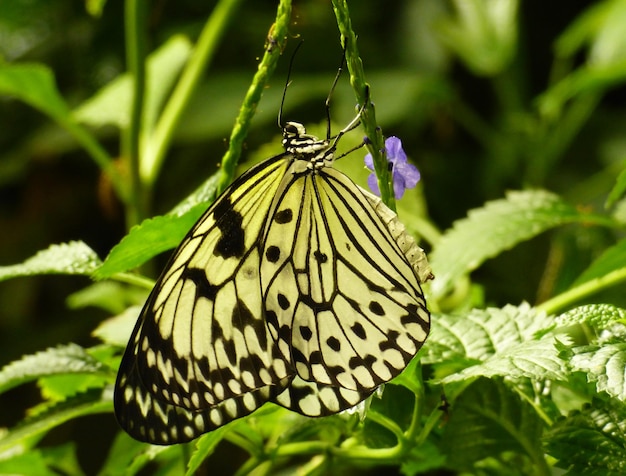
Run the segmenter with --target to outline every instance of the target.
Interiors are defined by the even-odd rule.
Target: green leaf
[[[601,345],[593,345],[577,347],[573,349],[574,354],[570,360],[570,365],[573,370],[586,372],[588,382],[595,382],[597,391],[604,392],[622,401],[626,401],[626,343],[621,342],[617,343],[605,343]]]
[[[605,250],[575,281],[572,286],[576,286],[597,278],[601,278],[614,271],[626,268],[626,239],[623,239],[615,245]]]
[[[112,394],[110,390],[95,389],[69,398],[32,418],[28,418],[0,438],[0,454],[10,450],[17,451],[19,447],[23,448],[29,446],[29,440],[43,435],[52,429],[70,420],[91,414],[108,412],[112,411]]]
[[[219,174],[214,174],[166,215],[151,218],[132,228],[128,234],[111,250],[104,263],[94,274],[95,279],[105,279],[117,273],[136,268],[158,254],[176,247],[204,212],[215,197]]]
[[[557,195],[544,191],[536,190],[509,192],[505,199],[487,202],[484,207],[469,211],[468,217],[455,222],[453,228],[445,233],[435,247],[429,258],[436,279],[431,283],[431,293],[436,296],[442,296],[464,275],[476,269],[487,259],[493,257],[523,241],[534,237],[550,228],[566,223],[575,222],[606,222],[606,218],[583,213],[565,202]]]
[[[40,251],[32,257],[19,264],[0,267],[0,281],[16,277],[32,275],[47,274],[90,275],[101,263],[96,253],[82,241],[71,241],[73,242],[51,245],[48,249]]]
[[[407,476],[412,476],[420,474],[437,474],[437,470],[445,467],[445,457],[441,452],[440,448],[430,439],[419,445],[411,445],[411,451],[403,458],[400,469],[401,474]]]
[[[590,304],[577,307],[556,317],[556,321],[558,326],[569,326],[577,324],[587,323],[595,328],[600,330],[607,329],[613,324],[619,322],[626,323],[626,309],[621,308],[608,304]]]
[[[488,377],[501,376],[515,379],[524,378],[562,380],[566,379],[565,369],[554,336],[546,333],[555,326],[552,318],[526,304],[517,307],[508,305],[501,309],[491,308],[484,310],[473,310],[465,316],[441,315],[433,317],[436,323],[424,347],[421,362],[436,365],[436,377],[445,384],[467,380],[482,376]],[[568,339],[564,335],[560,339]]]
[[[626,169],[623,169],[617,178],[615,183],[609,194],[605,204],[605,208],[609,208],[615,204],[622,196],[626,190]]]
[[[125,283],[110,281],[100,281],[92,284],[70,295],[65,301],[69,309],[80,309],[91,306],[96,307],[105,311],[109,314],[118,314],[124,312],[128,307],[136,304],[145,302],[146,296],[146,290],[135,286],[129,286]]]
[[[618,476],[626,473],[626,412],[623,405],[617,405],[603,402],[598,399],[581,411],[576,411],[554,424],[544,437],[545,445],[549,454],[558,459],[557,467],[568,470],[567,475],[606,476]]]
[[[127,433],[120,431],[116,436],[111,446],[106,460],[99,473],[99,476],[130,476],[135,473],[130,472],[129,468],[134,459],[148,448],[146,444],[133,439]]]
[[[147,131],[152,128],[162,105],[190,54],[192,46],[188,38],[181,35],[177,35],[172,37],[163,45],[148,57],[147,66],[147,81],[146,100],[142,125]],[[95,127],[111,124],[123,129],[128,126],[130,109],[126,107],[120,107],[120,104],[130,104],[132,95],[132,79],[129,73],[125,73],[109,83],[95,95],[73,111],[74,116],[77,120]]]
[[[535,466],[535,471],[526,474],[543,474],[537,468],[544,469],[546,464],[543,455],[540,440],[543,429],[543,423],[531,406],[500,381],[481,378],[469,386],[457,399],[452,406],[449,420],[444,429],[441,441],[443,451],[447,456],[447,463],[455,468],[471,471],[475,463],[485,458],[496,457],[501,453],[510,451],[528,456]]]
[[[121,347],[125,347],[140,314],[142,306],[132,306],[128,308],[120,314],[105,320],[98,325],[96,329],[91,334],[100,339],[105,343]]]
[[[533,340],[536,335],[552,327],[553,323],[552,318],[524,303],[518,307],[510,305],[501,308],[475,309],[466,314],[460,315],[435,315],[432,321],[436,323],[423,348],[422,363],[433,364],[449,361],[466,360],[477,363],[483,361],[499,352],[506,352],[511,347],[526,341]]]
[[[437,24],[437,32],[443,43],[458,55],[461,60],[478,76],[493,76],[502,72],[510,63],[515,55],[517,42],[517,18],[518,0],[512,0],[501,2],[456,0],[452,2],[455,6],[457,18],[442,18]]]
[[[211,455],[224,437],[227,431],[229,431],[234,427],[231,425],[221,427],[216,430],[206,434],[199,438],[195,444],[195,450],[191,456],[187,466],[187,470],[185,474],[191,476],[195,475],[205,459]]]
[[[56,85],[53,72],[47,67],[39,64],[6,64],[0,64],[0,94],[13,96],[37,109],[62,123],[70,120],[69,111],[64,99],[59,93]]]
[[[31,449],[28,451],[9,458],[0,460],[0,474],[5,475],[18,475],[41,476],[57,476],[60,474],[49,467],[41,449]]]
[[[111,372],[109,368],[94,358],[83,348],[74,343],[45,350],[22,358],[7,365],[0,370],[0,394],[19,385],[32,381],[44,376],[84,373],[89,374],[97,373],[107,375]]]
[[[559,356],[559,352],[556,346],[556,339],[552,336],[546,336],[537,341],[529,341],[513,345],[505,350],[492,355],[479,365],[474,365],[443,379],[442,383],[446,384],[466,380],[477,377],[492,377],[499,376],[514,379],[524,378],[558,380],[567,380],[567,375],[563,361]]]
[[[179,474],[181,470],[181,449],[178,445],[166,446],[144,445],[144,449],[136,455],[132,462],[124,473],[124,476],[132,476],[136,474],[145,474],[142,470],[148,465],[153,462],[158,461],[160,470],[160,474]],[[172,466],[172,462],[175,466],[171,468],[169,473],[168,473],[166,465]]]
[[[176,247],[206,209],[206,204],[200,204],[190,208],[183,216],[167,215],[159,216],[145,220],[140,224],[132,228],[128,234],[111,251],[102,265],[92,275],[97,279],[105,279],[115,274],[136,268],[157,254]]]

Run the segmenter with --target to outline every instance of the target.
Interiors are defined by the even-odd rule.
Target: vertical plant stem
[[[130,176],[130,187],[126,211],[127,229],[136,224],[145,217],[145,205],[140,174],[140,142],[145,92],[145,71],[146,43],[145,32],[146,4],[145,0],[127,0],[125,4],[125,33],[127,68],[133,79],[133,90],[129,125],[123,136],[123,147],[122,156],[125,158]]]
[[[230,137],[228,149],[222,160],[221,173],[217,189],[219,195],[232,181],[235,173],[235,169],[242,150],[242,146],[249,129],[251,121],[255,113],[263,92],[269,80],[275,69],[286,42],[288,27],[291,16],[291,0],[281,0],[277,9],[276,19],[269,32],[264,55],[260,62],[251,84],[245,96]]]
[[[170,99],[167,103],[152,135],[147,142],[142,159],[140,172],[146,186],[151,188],[159,174],[163,161],[183,112],[191,99],[203,73],[206,69],[212,58],[219,42],[243,0],[220,0],[213,10],[202,31],[192,54],[174,90]]]
[[[350,75],[350,81],[359,105],[367,104],[361,114],[362,123],[369,142],[367,146],[372,155],[382,200],[388,207],[395,211],[395,199],[392,192],[393,188],[386,158],[383,134],[381,128],[377,126],[374,106],[371,100],[371,92],[365,78],[363,64],[358,51],[356,34],[353,30],[346,0],[332,0],[332,3],[346,56],[346,61]]]

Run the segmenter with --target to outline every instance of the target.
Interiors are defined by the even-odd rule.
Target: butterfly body
[[[430,272],[422,252],[390,210],[332,166],[337,139],[319,139],[307,134],[303,126],[289,121],[283,129],[284,152],[246,171],[221,195],[192,228],[173,255],[144,306],[120,366],[115,395],[116,416],[124,429],[136,439],[158,444],[185,442],[241,416],[245,416],[269,400],[308,416],[324,416],[350,408],[369,396],[377,387],[399,374],[419,349],[429,332],[429,316],[420,284]]]

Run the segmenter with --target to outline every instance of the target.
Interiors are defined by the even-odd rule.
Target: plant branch
[[[388,207],[395,211],[395,200],[393,192],[392,179],[386,158],[384,139],[381,128],[376,124],[375,109],[371,99],[371,94],[369,86],[366,81],[362,61],[359,55],[356,35],[352,28],[349,12],[346,0],[332,0],[332,3],[346,56],[346,61],[350,77],[350,81],[359,105],[366,104],[361,113],[361,119],[368,141],[367,147],[372,155],[382,200]]]
[[[127,229],[140,222],[145,216],[145,211],[140,174],[140,141],[145,93],[145,69],[146,47],[145,32],[146,4],[145,0],[128,0],[125,4],[125,32],[127,68],[132,78],[133,90],[129,125],[123,137],[123,151],[122,156],[127,160],[130,177],[130,187],[127,205]]]
[[[237,163],[241,154],[242,147],[263,92],[267,85],[275,69],[286,42],[288,27],[291,17],[291,0],[281,0],[277,9],[276,19],[269,32],[264,55],[260,62],[251,84],[245,96],[229,140],[229,148],[222,160],[221,172],[216,193],[221,193],[233,180]]]

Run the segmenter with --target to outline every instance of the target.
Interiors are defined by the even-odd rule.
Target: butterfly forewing
[[[259,277],[259,241],[274,195],[288,164],[284,156],[278,156],[263,163],[244,174],[210,207],[188,234],[174,254],[145,304],[121,364],[116,387],[116,414],[123,427],[132,435],[141,440],[165,444],[186,441],[254,410],[288,384],[292,370],[279,352],[264,322]]]

